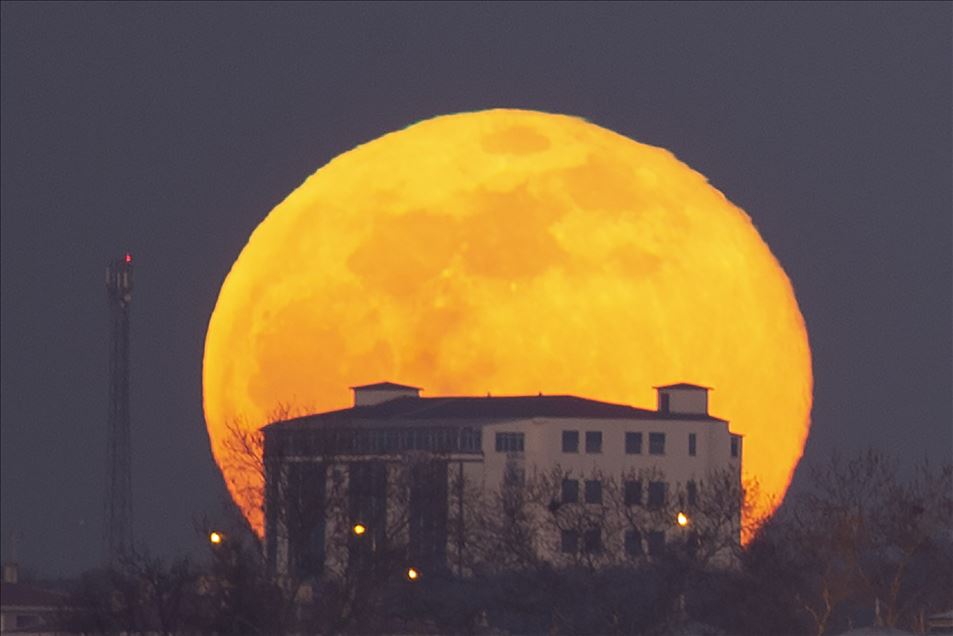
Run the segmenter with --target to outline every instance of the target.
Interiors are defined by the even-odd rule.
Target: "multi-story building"
[[[390,383],[355,386],[353,407],[277,422],[263,428],[266,472],[266,552],[277,574],[313,574],[353,553],[346,548],[356,527],[363,545],[403,545],[410,561],[452,566],[463,558],[453,546],[462,545],[467,501],[475,493],[493,493],[508,485],[518,487],[536,477],[558,474],[560,483],[552,505],[566,503],[582,506],[603,504],[604,480],[613,480],[626,505],[660,509],[677,489],[684,505],[691,506],[706,475],[728,474],[740,484],[742,437],[729,431],[728,422],[708,413],[708,388],[687,383],[657,387],[657,407],[651,410],[564,395],[493,397],[421,397],[419,388]],[[601,536],[568,528],[539,538],[552,548],[553,555],[603,548]],[[665,540],[666,527],[643,533],[629,528],[617,546],[631,554],[654,553]],[[738,533],[737,518],[729,532]]]

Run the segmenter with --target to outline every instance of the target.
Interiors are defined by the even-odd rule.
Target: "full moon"
[[[783,498],[809,432],[812,397],[811,357],[806,330],[790,281],[745,212],[667,150],[637,142],[576,117],[518,110],[492,110],[436,117],[366,143],[331,160],[275,207],[254,231],[224,281],[208,327],[203,364],[204,408],[212,451],[233,497],[255,531],[262,534],[261,474],[234,440],[236,431],[252,432],[283,414],[314,412],[350,406],[349,386],[385,380],[425,387],[425,395],[567,394],[655,409],[653,386],[685,381],[712,387],[709,410],[745,437],[744,471],[772,501],[762,503],[760,513],[770,513]]]

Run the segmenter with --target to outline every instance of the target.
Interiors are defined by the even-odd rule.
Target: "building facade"
[[[58,620],[67,608],[67,599],[65,595],[19,581],[19,569],[17,564],[10,562],[3,565],[3,580],[0,586],[0,633],[63,634],[57,625]]]
[[[708,413],[708,388],[687,383],[657,387],[657,408],[645,409],[565,395],[494,397],[421,397],[419,388],[390,383],[354,387],[354,407],[274,423],[263,428],[266,475],[266,550],[269,563],[278,575],[309,576],[337,566],[363,553],[383,555],[387,550],[409,563],[464,572],[464,537],[495,492],[533,487],[542,511],[602,509],[613,496],[623,510],[690,511],[706,481],[716,474],[740,485],[743,438],[730,432],[728,422]],[[632,557],[658,554],[675,524],[631,515],[632,524],[612,534],[598,527],[577,527],[566,520],[536,533],[534,540],[555,560],[586,552],[604,554],[624,552]],[[739,533],[737,510],[727,529],[718,532]],[[540,484],[547,484],[550,490],[540,495]]]

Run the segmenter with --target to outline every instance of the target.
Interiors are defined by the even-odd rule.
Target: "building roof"
[[[305,427],[311,425],[344,425],[365,423],[369,420],[384,421],[395,424],[425,420],[469,420],[483,422],[535,418],[566,418],[667,420],[697,420],[717,422],[726,421],[704,414],[665,413],[567,395],[540,395],[536,396],[476,397],[441,397],[425,398],[406,396],[372,405],[355,407],[300,417],[267,425],[266,429],[284,429]]]
[[[419,387],[417,387],[389,382],[380,382],[371,384],[349,387],[353,390],[361,390],[365,389],[370,390],[381,390],[386,391],[390,390],[394,391],[413,390],[418,391],[423,390]]]
[[[0,584],[0,605],[5,608],[18,607],[24,608],[28,607],[33,608],[58,607],[63,605],[67,599],[64,595],[46,590],[22,583],[4,583]]]
[[[867,626],[844,632],[838,636],[913,636],[912,632],[881,626]]]
[[[675,389],[698,390],[712,390],[712,388],[700,385],[693,384],[687,383],[677,383],[675,384],[656,386],[652,388],[659,389]]]

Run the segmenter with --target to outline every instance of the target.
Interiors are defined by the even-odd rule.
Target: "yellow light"
[[[676,520],[678,525],[682,527],[688,526],[689,521],[689,517],[682,512],[678,512]]]
[[[224,537],[217,531],[212,531],[209,536],[209,541],[213,544],[217,545],[221,543]]]
[[[416,569],[411,567],[407,569],[406,575],[409,581],[415,581],[420,577],[419,573]]]
[[[358,536],[364,535],[366,531],[366,527],[362,524],[358,523],[353,526],[353,533]]]
[[[654,409],[654,386],[684,381],[712,387],[708,412],[730,422],[731,431],[744,436],[743,476],[757,478],[766,503],[755,513],[768,513],[781,503],[809,432],[813,385],[808,335],[789,279],[745,212],[667,150],[639,143],[578,118],[519,110],[495,110],[438,117],[379,138],[334,158],[276,206],[254,231],[224,281],[209,322],[203,364],[203,405],[213,453],[234,499],[258,534],[263,535],[262,478],[229,437],[229,426],[255,432],[283,405],[315,412],[351,406],[350,386],[386,380],[423,386],[434,395],[569,394]]]

